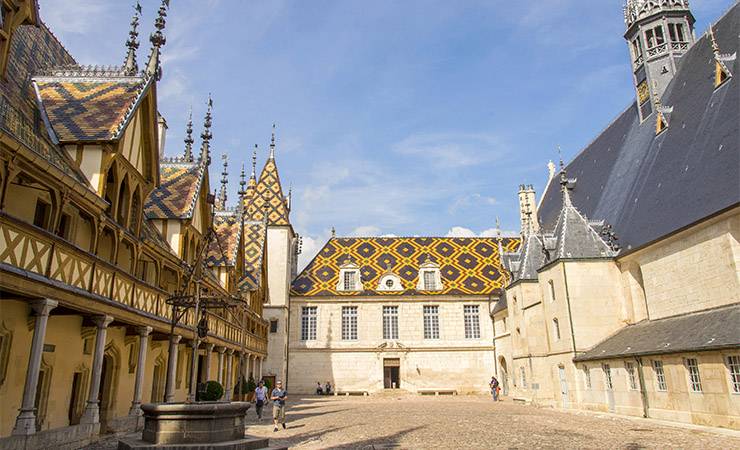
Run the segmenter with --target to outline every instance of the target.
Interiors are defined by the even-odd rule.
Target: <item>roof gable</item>
[[[429,238],[415,237],[411,238],[334,238],[330,239],[314,259],[292,283],[291,295],[302,296],[372,295],[412,295],[471,294],[486,295],[503,286],[504,282],[496,238]],[[349,259],[360,266],[360,274],[364,289],[360,291],[336,291],[340,267]],[[427,259],[439,265],[443,289],[432,291],[417,290],[419,271]],[[401,279],[403,291],[375,291],[382,276],[388,271],[389,266],[390,271]],[[518,249],[521,240],[514,238],[503,238],[502,244],[506,251],[514,251]]]
[[[267,225],[289,225],[289,211],[282,190],[274,157],[268,159],[251,196],[246,210],[249,218],[254,221],[261,221],[267,215]]]
[[[216,239],[210,240],[206,253],[205,261],[207,266],[213,267],[234,266],[236,263],[239,240],[241,237],[241,228],[238,214],[234,211],[217,212],[214,218],[214,230]]]
[[[239,281],[238,285],[240,290],[245,290],[252,291],[258,289],[262,274],[266,236],[266,227],[264,222],[252,222],[244,223],[244,260],[245,266],[244,275]]]
[[[189,163],[160,161],[160,188],[153,191],[148,198],[144,210],[147,217],[161,219],[188,218],[192,217],[204,175],[204,165],[197,163]]]

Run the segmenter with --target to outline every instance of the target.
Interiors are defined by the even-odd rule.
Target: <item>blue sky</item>
[[[211,180],[220,180],[221,155],[227,151],[230,163],[229,204],[235,204],[242,160],[249,171],[254,143],[259,145],[257,171],[261,169],[268,154],[271,125],[276,122],[276,158],[283,188],[293,187],[292,226],[305,238],[301,266],[310,260],[336,228],[338,236],[399,236],[492,235],[496,216],[507,235],[519,232],[518,185],[533,184],[539,198],[548,179],[547,162],[557,162],[559,144],[567,162],[630,103],[634,96],[621,5],[619,0],[394,0],[338,0],[284,1],[170,0],[163,52],[163,77],[159,85],[159,108],[169,124],[165,152],[168,156],[181,155],[189,111],[192,105],[196,132],[200,134],[209,91],[214,102]],[[135,0],[39,0],[42,18],[80,64],[122,64],[127,54],[125,46]],[[730,5],[729,0],[692,0],[697,36]],[[143,66],[150,52],[149,37],[160,1],[142,0],[139,61]]]

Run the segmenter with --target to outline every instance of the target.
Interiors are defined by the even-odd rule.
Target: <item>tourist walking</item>
[[[278,432],[278,421],[282,422],[281,423],[284,430],[286,428],[285,421],[285,400],[287,397],[287,393],[285,389],[283,389],[281,381],[277,381],[275,389],[274,388],[269,399],[273,401],[273,416],[275,427],[273,432]]]
[[[256,413],[260,422],[262,418],[262,413],[264,405],[268,402],[267,395],[267,389],[264,385],[264,381],[260,380],[257,387],[255,389],[255,399]]]
[[[498,400],[499,389],[500,389],[498,380],[493,375],[490,384],[491,392],[492,390],[493,401],[497,402]]]

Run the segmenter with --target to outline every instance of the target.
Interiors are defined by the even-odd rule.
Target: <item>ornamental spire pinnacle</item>
[[[243,198],[246,193],[246,189],[245,188],[246,184],[245,177],[246,177],[245,172],[245,168],[243,160],[241,169],[240,180],[239,185],[240,183],[240,189],[238,192],[240,198]]]
[[[192,151],[192,145],[194,142],[192,135],[193,130],[192,115],[192,107],[191,105],[189,119],[187,126],[186,132],[187,134],[184,140],[185,144],[186,144],[184,157],[187,162],[193,162]]]
[[[227,197],[226,190],[228,182],[228,173],[227,169],[228,165],[228,157],[227,153],[222,154],[223,163],[223,167],[221,183],[221,187],[218,198],[218,203],[220,208],[225,208],[226,204]]]
[[[146,71],[150,76],[156,76],[157,81],[161,79],[160,53],[161,47],[165,45],[166,39],[161,31],[165,28],[165,18],[167,15],[166,11],[169,6],[169,0],[162,0],[162,3],[158,11],[158,16],[155,22],[156,32],[150,35],[150,41],[153,45],[147,66]]]
[[[251,179],[256,179],[256,164],[257,154],[258,144],[255,143],[252,160],[252,166]]]
[[[270,154],[268,159],[274,159],[275,138],[275,125],[273,122],[272,129],[271,141],[270,148],[271,146]]]
[[[126,46],[128,47],[128,54],[124,66],[124,70],[127,75],[135,75],[138,70],[138,64],[136,58],[136,51],[140,45],[137,39],[138,35],[137,28],[139,24],[139,17],[142,12],[142,8],[138,1],[134,7],[135,12],[131,24],[132,28],[129,34],[129,38],[126,42]]]
[[[212,136],[210,129],[212,125],[211,119],[212,119],[211,111],[213,104],[210,92],[209,93],[208,108],[205,116],[204,125],[204,130],[200,136],[202,138],[201,163],[206,165],[210,165],[210,140]]]

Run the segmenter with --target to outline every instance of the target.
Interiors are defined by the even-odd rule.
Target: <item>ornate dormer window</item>
[[[378,284],[377,291],[386,292],[391,292],[404,291],[403,286],[400,277],[392,272],[389,264],[385,273],[381,276]]]
[[[439,291],[444,289],[440,274],[439,266],[437,263],[433,262],[428,258],[420,266],[419,277],[416,288],[417,290],[430,291]]]
[[[340,265],[340,270],[338,283],[336,287],[337,291],[359,291],[363,290],[360,274],[360,267],[350,259],[349,257],[341,267]]]

